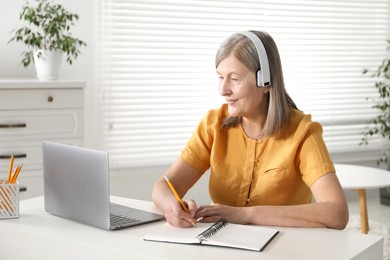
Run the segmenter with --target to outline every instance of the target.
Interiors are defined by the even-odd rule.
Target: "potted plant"
[[[76,59],[80,53],[80,47],[87,46],[85,42],[72,36],[70,32],[71,27],[74,26],[79,17],[78,15],[70,12],[60,5],[48,0],[37,0],[37,6],[32,6],[27,2],[22,8],[20,14],[20,18],[26,25],[16,30],[9,42],[15,41],[24,43],[29,49],[22,53],[23,58],[21,63],[26,67],[33,63],[35,63],[38,78],[44,80],[53,80],[57,79],[59,75],[59,71],[63,53],[65,53],[67,58],[66,61],[71,65],[74,59]]]
[[[378,91],[379,97],[375,100],[376,104],[372,107],[378,111],[377,116],[372,119],[368,122],[369,124],[365,129],[363,133],[362,144],[368,144],[368,138],[374,136],[379,136],[390,141],[390,58],[385,58],[375,72],[371,72],[371,76],[372,76],[378,79],[375,83],[375,87]],[[381,203],[386,205],[390,205],[390,187],[380,189],[380,199]],[[390,147],[383,153],[382,157],[378,159],[378,164],[382,164],[387,163],[387,169],[390,170],[390,162],[389,158],[390,154]],[[369,72],[366,68],[363,72],[365,74]],[[390,49],[390,41],[388,41],[388,45],[389,45],[387,49]]]

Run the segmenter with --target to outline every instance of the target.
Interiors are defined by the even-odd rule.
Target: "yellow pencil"
[[[12,177],[10,183],[13,184],[15,183],[20,172],[23,164],[20,165],[16,168],[15,172]]]
[[[164,175],[164,177],[168,185],[176,198],[180,204],[182,208],[185,212],[189,213],[188,209],[178,194],[172,183],[170,181],[167,176]],[[194,227],[196,227],[196,223],[195,220],[192,220],[191,223]]]
[[[9,170],[8,174],[7,183],[10,183],[11,179],[12,170],[13,170],[14,159],[14,155],[12,154],[10,159]]]

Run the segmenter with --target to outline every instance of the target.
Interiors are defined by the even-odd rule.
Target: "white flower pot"
[[[60,68],[62,63],[62,59],[63,53],[60,51],[37,50],[36,50],[34,50],[34,60],[37,76],[38,79],[43,80],[57,80],[59,77]]]

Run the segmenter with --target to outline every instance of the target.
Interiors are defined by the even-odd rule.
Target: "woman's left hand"
[[[195,219],[201,219],[200,222],[205,222],[210,223],[215,222],[222,218],[226,218],[230,223],[243,224],[247,224],[247,220],[244,208],[242,207],[235,207],[218,204],[211,205],[205,205],[199,207],[195,216]]]

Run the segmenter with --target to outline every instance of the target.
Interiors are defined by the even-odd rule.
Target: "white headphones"
[[[259,57],[260,67],[260,68],[257,72],[257,86],[260,87],[269,87],[271,84],[270,73],[268,59],[266,51],[264,46],[262,42],[259,37],[255,34],[249,31],[243,31],[238,33],[246,36],[252,41],[256,48]]]

